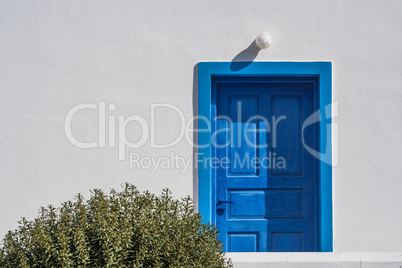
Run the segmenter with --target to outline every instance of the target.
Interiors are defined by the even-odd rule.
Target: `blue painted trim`
[[[246,75],[259,76],[319,76],[319,106],[323,116],[326,106],[332,103],[332,62],[261,62],[243,63],[221,62],[200,62],[198,65],[198,116],[207,118],[211,123],[211,99],[212,85],[211,87],[212,76],[242,76]],[[320,161],[319,205],[320,209],[319,214],[319,250],[322,252],[333,252],[333,246],[332,180],[332,166]],[[210,166],[198,165],[198,208],[205,221],[209,222],[213,222],[212,207],[212,179]],[[198,159],[211,157],[211,149],[210,145],[211,133],[210,128],[209,131],[202,131],[198,132],[198,145],[208,145],[203,148],[198,149]],[[320,151],[325,153],[325,149],[327,130],[331,136],[331,124],[320,124]],[[198,118],[198,125],[199,129],[208,129],[208,123],[204,120]],[[234,64],[242,64],[243,69],[233,68]],[[332,155],[332,143],[327,154]],[[331,110],[327,111],[326,117],[330,118]]]

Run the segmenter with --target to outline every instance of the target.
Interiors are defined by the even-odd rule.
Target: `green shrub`
[[[92,190],[90,200],[86,201],[78,194],[74,202],[70,201],[63,203],[60,208],[49,207],[41,209],[39,216],[32,221],[22,218],[17,229],[7,233],[0,247],[0,267],[144,267],[232,267],[231,261],[226,259],[222,249],[222,244],[217,238],[217,230],[211,224],[203,224],[200,214],[195,212],[192,200],[188,197],[180,201],[172,198],[170,193],[167,189],[162,192],[161,196],[156,196],[148,192],[140,193],[133,185],[126,183],[121,192],[111,191],[109,196],[100,190]]]

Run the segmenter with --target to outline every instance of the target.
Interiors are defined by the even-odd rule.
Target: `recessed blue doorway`
[[[317,110],[325,110],[326,105],[331,104],[331,62],[256,62],[239,71],[233,72],[230,67],[230,62],[198,63],[198,126],[199,130],[198,139],[198,208],[205,220],[217,225],[225,251],[237,252],[272,251],[332,251],[332,166],[315,158],[304,149],[302,142],[318,151],[325,147],[330,133],[328,126],[317,123],[302,130],[301,126],[306,119]],[[218,166],[204,163],[208,158],[218,162]],[[224,166],[219,163],[222,159],[227,159]],[[265,164],[258,161],[267,159]],[[281,116],[287,118],[278,121]],[[254,165],[249,165],[254,158]]]

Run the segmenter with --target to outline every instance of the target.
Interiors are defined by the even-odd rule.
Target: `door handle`
[[[222,200],[222,199],[218,201],[217,205],[219,206],[219,205],[227,203],[228,204],[232,204],[235,202],[227,200]]]

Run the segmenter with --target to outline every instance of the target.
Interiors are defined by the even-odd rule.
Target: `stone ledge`
[[[307,253],[228,253],[227,256],[232,259],[235,268],[257,268],[261,267],[290,268],[296,267],[300,268],[304,267],[309,268],[316,268],[320,267],[331,268],[374,268],[383,267],[402,268],[402,252],[345,252],[321,253],[309,252]]]

